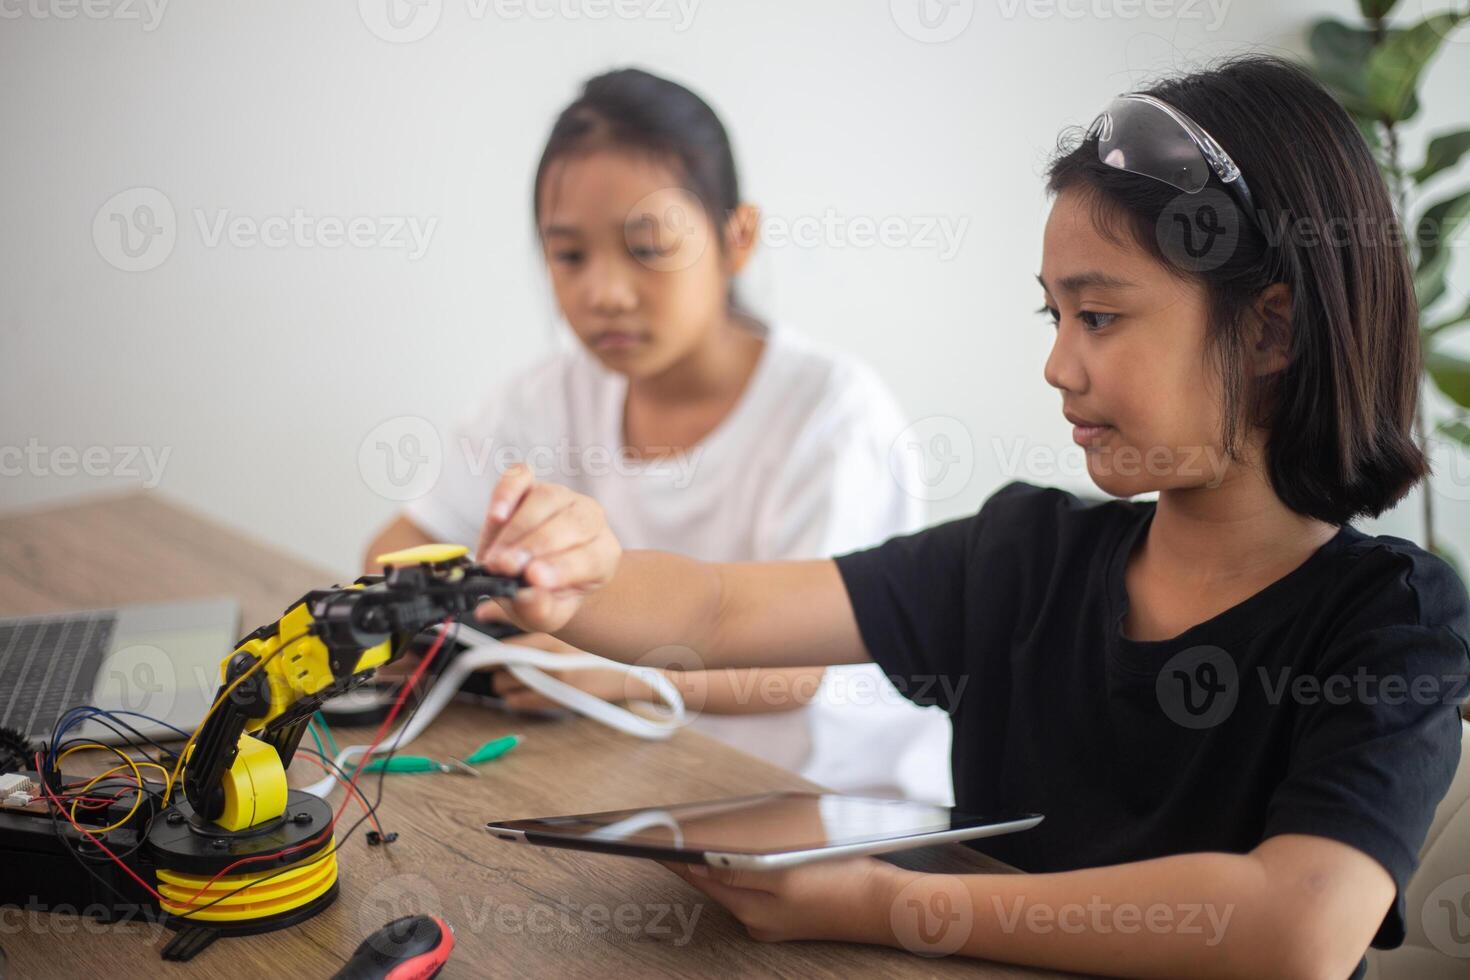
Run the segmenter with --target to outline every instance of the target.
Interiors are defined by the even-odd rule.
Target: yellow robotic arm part
[[[375,562],[386,567],[407,564],[440,564],[452,562],[469,554],[466,546],[436,543],[427,543],[376,556]]]
[[[287,609],[280,619],[245,636],[221,668],[221,687],[214,705],[185,750],[183,790],[195,814],[229,832],[259,827],[282,817],[287,801],[285,771],[312,714],[322,703],[368,680],[377,668],[395,659],[415,634],[439,621],[469,612],[484,599],[512,595],[524,584],[521,579],[490,574],[471,562],[463,545],[422,545],[379,556],[383,575],[364,576],[351,585],[310,592]]]
[[[314,620],[306,602],[299,602],[288,610],[277,623],[275,632],[267,636],[250,636],[236,648],[235,654],[243,652],[263,663],[259,669],[270,688],[266,714],[246,720],[245,731],[258,731],[296,705],[315,697],[339,682],[331,667],[330,652],[321,638],[312,633]],[[364,650],[350,670],[356,675],[387,663],[391,657],[391,640],[384,641]],[[230,660],[221,663],[221,682],[227,682]],[[347,589],[362,589],[362,584],[354,584]],[[288,643],[289,649],[280,649]]]
[[[229,830],[238,830],[254,826],[279,816],[285,811],[288,789],[284,766],[273,747],[249,735],[240,735],[237,754],[222,783],[224,809],[216,823]]]

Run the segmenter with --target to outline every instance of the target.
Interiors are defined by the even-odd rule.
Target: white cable
[[[449,663],[410,720],[376,746],[375,755],[390,752],[415,740],[440,713],[470,673],[490,666],[503,666],[524,685],[548,699],[627,734],[646,739],[666,739],[685,724],[685,707],[678,689],[657,669],[620,663],[589,653],[555,653],[504,643],[463,624],[456,624],[446,642],[459,641],[469,646]],[[580,668],[610,669],[644,681],[663,701],[665,717],[647,718],[596,697],[544,672]],[[352,745],[342,749],[334,761],[340,770],[348,771],[348,765],[368,751],[368,745]],[[303,788],[305,792],[324,798],[339,784],[336,776],[330,776]],[[442,631],[442,623],[431,629]]]

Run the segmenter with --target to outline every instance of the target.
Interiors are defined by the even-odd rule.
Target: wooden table
[[[435,757],[457,755],[496,735],[517,731],[527,736],[517,751],[484,768],[484,777],[390,775],[380,813],[385,827],[402,835],[391,847],[368,847],[360,833],[341,847],[341,895],[329,909],[300,926],[251,938],[220,940],[188,964],[164,963],[157,952],[172,933],[147,923],[106,925],[59,914],[11,915],[0,934],[12,977],[84,976],[89,977],[326,977],[337,971],[365,935],[398,915],[435,911],[455,926],[457,947],[442,976],[775,975],[829,978],[874,975],[1035,977],[1054,974],[960,959],[928,959],[888,948],[817,942],[768,944],[752,941],[732,916],[652,862],[500,843],[480,829],[485,820],[679,802],[772,790],[813,788],[810,782],[687,730],[664,742],[645,742],[582,719],[532,719],[454,703],[411,749]],[[10,615],[227,594],[241,601],[246,630],[276,619],[302,593],[356,576],[322,571],[211,523],[153,493],[94,499],[84,503],[0,517],[0,614]],[[954,845],[895,856],[904,866],[934,871],[1006,870],[965,847]],[[321,772],[293,765],[292,783],[315,781]],[[365,742],[364,733],[345,730],[344,738]]]

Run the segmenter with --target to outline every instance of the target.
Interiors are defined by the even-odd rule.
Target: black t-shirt
[[[1451,566],[1410,542],[1345,526],[1304,564],[1243,602],[1169,640],[1136,642],[1120,635],[1127,604],[1124,564],[1152,520],[1155,503],[1117,500],[1091,504],[1063,491],[1014,482],[993,495],[977,514],[836,559],[868,651],[910,700],[945,707],[954,722],[952,761],[957,808],[974,812],[1036,811],[1046,819],[1033,830],[978,842],[976,847],[1027,872],[1060,871],[1205,850],[1244,853],[1277,833],[1311,834],[1344,842],[1378,860],[1392,876],[1399,894],[1373,943],[1395,947],[1404,937],[1403,895],[1435,809],[1450,783],[1460,755],[1460,709],[1470,668],[1470,599]]]

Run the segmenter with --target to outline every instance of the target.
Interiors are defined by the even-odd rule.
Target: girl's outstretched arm
[[[1085,973],[1135,977],[1226,977],[1341,978],[1351,974],[1376,932],[1395,895],[1392,878],[1378,862],[1348,845],[1308,834],[1271,837],[1247,854],[1191,853],[1119,865],[1048,874],[941,875],[910,872],[871,858],[823,862],[775,872],[748,872],[666,863],[665,867],[730,910],[758,940],[831,939],[895,946],[927,956],[954,954]]]
[[[625,662],[690,669],[842,664],[869,660],[848,596],[834,561],[826,560],[713,564],[662,552],[644,551],[623,552],[597,502],[559,485],[537,482],[528,467],[516,466],[506,472],[493,491],[476,557],[492,571],[523,574],[530,585],[512,600],[495,600],[520,628],[552,634],[575,647]]]

